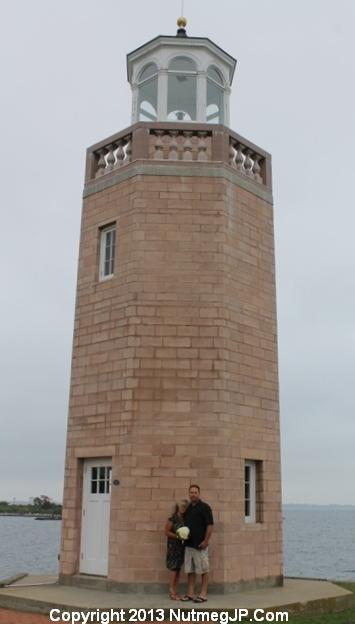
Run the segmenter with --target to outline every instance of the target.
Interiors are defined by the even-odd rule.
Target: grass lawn
[[[354,593],[352,608],[340,613],[313,615],[315,616],[307,615],[291,616],[289,619],[289,624],[355,624],[355,582],[337,582],[336,584]]]

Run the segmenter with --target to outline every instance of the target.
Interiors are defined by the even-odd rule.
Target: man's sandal
[[[195,603],[202,603],[207,602],[207,598],[205,598],[201,596],[197,596],[194,600]]]
[[[194,597],[188,595],[184,595],[180,600],[185,602],[189,601],[193,601],[195,600]]]

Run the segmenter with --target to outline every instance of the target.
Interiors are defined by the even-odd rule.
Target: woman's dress
[[[168,537],[167,544],[167,548],[166,565],[168,569],[172,571],[176,571],[180,570],[183,564],[184,560],[184,552],[185,548],[184,544],[181,540],[175,539]],[[179,518],[175,513],[174,515],[169,518],[169,520],[172,524],[171,532],[176,533],[177,529],[183,526],[185,526],[183,520]]]

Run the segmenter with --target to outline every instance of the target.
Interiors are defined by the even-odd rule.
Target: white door
[[[111,459],[107,459],[85,460],[84,465],[83,488],[83,501],[82,518],[81,541],[80,564],[80,572],[88,574],[107,576],[108,572],[109,523],[110,517],[111,468]]]

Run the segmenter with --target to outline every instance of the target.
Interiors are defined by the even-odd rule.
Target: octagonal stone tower
[[[199,483],[203,499],[212,505],[216,523],[211,545],[211,591],[228,592],[246,585],[282,584],[281,498],[277,342],[271,163],[271,155],[229,129],[229,94],[237,61],[207,38],[188,37],[182,20],[176,37],[158,37],[128,55],[128,78],[133,90],[132,126],[88,148],[81,233],[66,459],[60,582],[102,585],[108,589],[160,591],[166,584],[164,525],[174,501],[186,496],[189,483]]]

